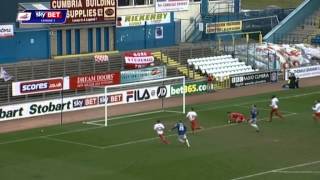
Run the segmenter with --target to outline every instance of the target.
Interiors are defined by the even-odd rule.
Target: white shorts
[[[179,135],[178,138],[179,140],[183,140],[183,142],[186,138],[187,140],[187,138],[186,134],[182,135]]]

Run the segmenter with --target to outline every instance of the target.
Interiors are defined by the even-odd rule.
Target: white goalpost
[[[180,113],[184,114],[186,110],[185,107],[186,102],[185,98],[185,76],[181,76],[177,77],[165,78],[162,79],[143,81],[121,84],[107,86],[101,87],[94,87],[104,91],[104,95],[105,99],[104,104],[104,119],[95,121],[87,122],[87,124],[103,126],[108,126],[108,121],[123,118],[130,117],[134,117],[163,112]],[[139,102],[142,106],[144,105],[140,103],[148,102],[146,101],[156,101],[155,105],[157,109],[147,111],[148,108],[144,111],[132,114],[120,113],[125,115],[110,118],[109,107],[116,105],[123,105],[128,106],[134,108]],[[175,108],[167,104],[167,100],[170,99],[171,95],[170,90],[172,86],[180,87],[181,91],[180,96],[173,96],[176,98],[181,99],[181,101],[178,100],[178,104]],[[116,100],[114,100],[114,96],[120,97]]]

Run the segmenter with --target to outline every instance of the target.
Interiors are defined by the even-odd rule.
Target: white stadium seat
[[[247,66],[244,62],[240,62],[238,58],[234,58],[233,59],[231,55],[224,55],[220,56],[207,57],[188,59],[187,61],[189,65],[194,65],[195,69],[199,70],[203,73],[208,73],[218,77],[223,77],[232,75],[237,74],[252,72],[256,71],[254,70],[253,70],[251,66]]]

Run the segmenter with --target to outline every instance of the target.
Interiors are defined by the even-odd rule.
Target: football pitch
[[[156,120],[162,120],[169,130],[178,120],[185,119],[183,114],[165,112],[110,120],[108,127],[97,126],[79,123],[50,127],[42,129],[35,129],[12,133],[0,134],[0,180],[32,179],[51,180],[143,180],[168,180],[172,179],[191,180],[236,180],[240,179],[261,180],[302,180],[320,180],[320,138],[320,124],[313,122],[311,108],[315,100],[320,98],[320,86],[305,88],[294,90],[285,90],[277,92],[208,103],[192,105],[198,113],[200,124],[205,128],[194,134],[187,134],[192,148],[186,147],[178,142],[175,131],[165,131],[171,145],[161,144],[153,129],[153,125]],[[246,123],[236,124],[227,124],[227,111],[236,111],[248,114],[251,104],[256,104],[260,112],[258,123],[262,131],[258,133]],[[268,117],[270,98],[272,94],[276,94],[280,101],[280,108],[286,120],[274,119],[271,123],[266,121]]]

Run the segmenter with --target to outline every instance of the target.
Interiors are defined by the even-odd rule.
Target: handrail
[[[270,38],[274,33],[290,19],[299,11],[310,2],[310,0],[306,0],[301,4],[293,11],[284,19],[274,28],[267,34],[265,36],[263,39],[265,40]]]
[[[189,25],[185,30],[185,41],[187,41],[188,37],[189,39],[192,33],[193,33],[196,28],[197,23],[199,23],[201,19],[201,13],[198,13],[196,17],[195,17],[193,22],[189,24]],[[217,11],[217,10],[216,6],[212,6],[208,11],[209,12],[213,11],[213,13]],[[224,3],[228,2],[229,3],[233,1],[216,1],[215,3],[219,4],[220,3]],[[224,8],[218,8],[218,10],[221,9],[226,9]],[[228,5],[228,11],[230,7]]]

